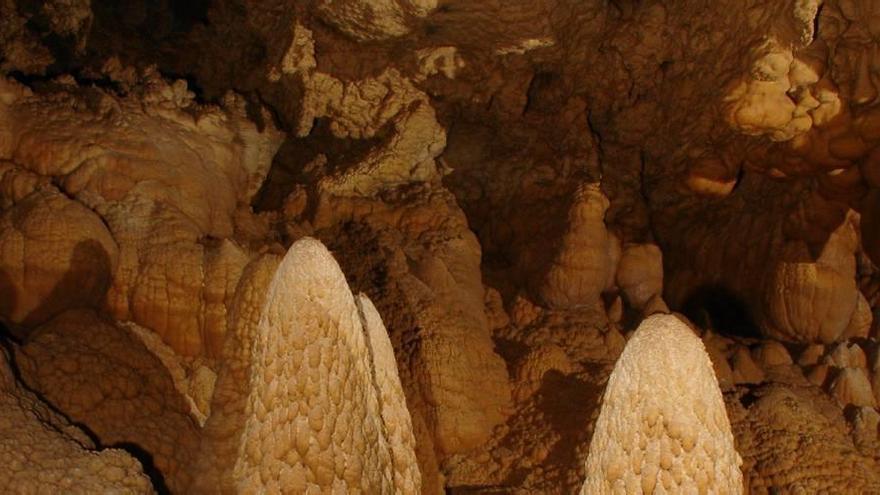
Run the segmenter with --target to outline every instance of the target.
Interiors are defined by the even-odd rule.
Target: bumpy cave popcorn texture
[[[17,493],[371,493],[405,494],[736,493],[880,493],[880,2],[873,0],[508,0],[192,0],[0,0],[0,470],[0,489]]]

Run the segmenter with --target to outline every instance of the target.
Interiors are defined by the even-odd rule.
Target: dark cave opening
[[[150,39],[155,39],[170,35],[187,33],[198,24],[208,24],[208,11],[211,4],[210,0],[143,0],[139,2],[119,2],[102,0],[92,2],[92,8],[95,15],[98,29],[106,29],[110,31],[120,27],[129,29]]]
[[[759,338],[761,333],[751,314],[745,301],[728,288],[717,285],[704,285],[692,291],[679,310],[699,327],[710,329],[723,335],[747,338]]]
[[[178,0],[171,2],[171,9],[173,14],[172,30],[178,32],[187,32],[197,24],[208,24],[208,11],[211,4],[211,0]]]

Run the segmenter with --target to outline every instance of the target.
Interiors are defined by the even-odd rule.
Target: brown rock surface
[[[774,490],[814,493],[829,491],[839,493],[870,493],[880,489],[876,460],[860,456],[853,446],[841,414],[828,400],[814,392],[773,385],[750,392],[746,407],[741,403],[744,399],[728,398],[728,411],[736,439],[737,449],[743,457],[743,473],[747,489],[751,493],[768,493]]]
[[[483,301],[483,288],[479,268],[480,248],[447,190],[415,188],[396,192],[400,196],[384,201],[370,198],[336,199],[334,209],[330,210],[330,199],[317,210],[315,223],[316,234],[340,253],[340,263],[356,288],[365,292],[374,300],[386,323],[395,349],[419,447],[417,451],[422,471],[437,472],[438,457],[463,452],[482,445],[507,415],[510,393],[504,362],[494,351]],[[426,476],[425,485],[440,490],[439,481]]]

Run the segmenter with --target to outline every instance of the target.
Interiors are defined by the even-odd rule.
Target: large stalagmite
[[[412,434],[395,369],[389,369],[387,342],[375,334],[383,329],[371,306],[357,304],[337,263],[321,243],[313,239],[304,239],[295,243],[281,262],[269,288],[255,339],[251,385],[240,457],[235,466],[238,489],[244,492],[306,493],[316,490],[341,492],[390,493],[398,487],[418,491],[419,476],[413,465],[414,459]],[[377,371],[376,364],[385,366]]]
[[[643,321],[625,348],[609,379],[586,466],[587,478],[581,491],[581,495],[621,493],[743,493],[741,459],[734,447],[734,440],[719,387],[709,358],[700,340],[688,326],[674,315],[654,315]]]

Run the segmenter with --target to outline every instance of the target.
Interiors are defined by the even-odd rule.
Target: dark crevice
[[[820,19],[823,10],[825,6],[824,3],[819,3],[815,16],[813,20],[813,38],[814,40],[819,38],[820,30]]]
[[[96,78],[84,75],[81,71],[61,72],[54,72],[50,71],[43,75],[30,74],[26,74],[19,71],[9,71],[6,75],[21,84],[29,88],[38,90],[56,83],[56,78],[62,75],[69,75],[73,77],[79,87],[93,87],[103,89],[120,96],[125,96],[126,92],[119,84],[108,77]]]
[[[547,71],[539,71],[533,75],[526,93],[526,102],[523,106],[522,115],[535,112],[546,112],[552,110],[556,107],[560,106],[560,102],[553,101],[552,90],[560,84],[560,78],[557,74]]]
[[[504,360],[507,368],[508,376],[515,376],[516,369],[520,363],[527,355],[529,351],[529,347],[524,343],[501,337],[493,337],[494,348],[495,352],[501,356]]]
[[[736,176],[736,181],[731,191],[731,195],[737,192],[740,188],[741,184],[743,184],[746,173],[746,170],[744,166],[740,166]]]
[[[207,25],[209,21],[208,15],[208,11],[211,5],[211,0],[171,0],[172,24],[172,31],[184,33],[190,31],[197,24],[202,24]]]
[[[754,391],[754,387],[749,387],[748,391],[747,391],[739,397],[739,401],[742,406],[747,409],[753,404],[760,398]]]
[[[131,442],[121,442],[103,447],[123,450],[139,461],[143,468],[144,474],[148,476],[157,494],[162,495],[167,495],[171,493],[166,483],[163,475],[155,465],[153,455],[138,444]]]
[[[649,185],[647,176],[648,164],[648,160],[644,150],[639,150],[639,195],[643,204],[648,211],[652,211],[649,190],[653,183]],[[650,241],[656,241],[661,238],[658,234],[656,224],[654,221],[648,221],[646,227],[651,237]]]
[[[57,84],[56,79],[61,76],[71,76],[79,88],[97,88],[120,97],[128,97],[128,92],[119,82],[112,79],[108,76],[96,77],[95,71],[82,68],[68,69],[50,68],[43,74],[27,74],[20,71],[11,71],[5,74],[17,82],[34,90],[51,90],[53,85]],[[184,80],[187,84],[187,90],[194,94],[193,102],[199,105],[220,105],[220,98],[210,97],[199,83],[194,75],[173,72],[168,70],[157,73],[161,78],[170,83],[177,80]],[[247,107],[247,116],[258,125],[258,130],[262,131],[265,124],[259,111],[259,105],[268,106],[256,93],[245,95]],[[277,127],[279,123],[273,122]]]

